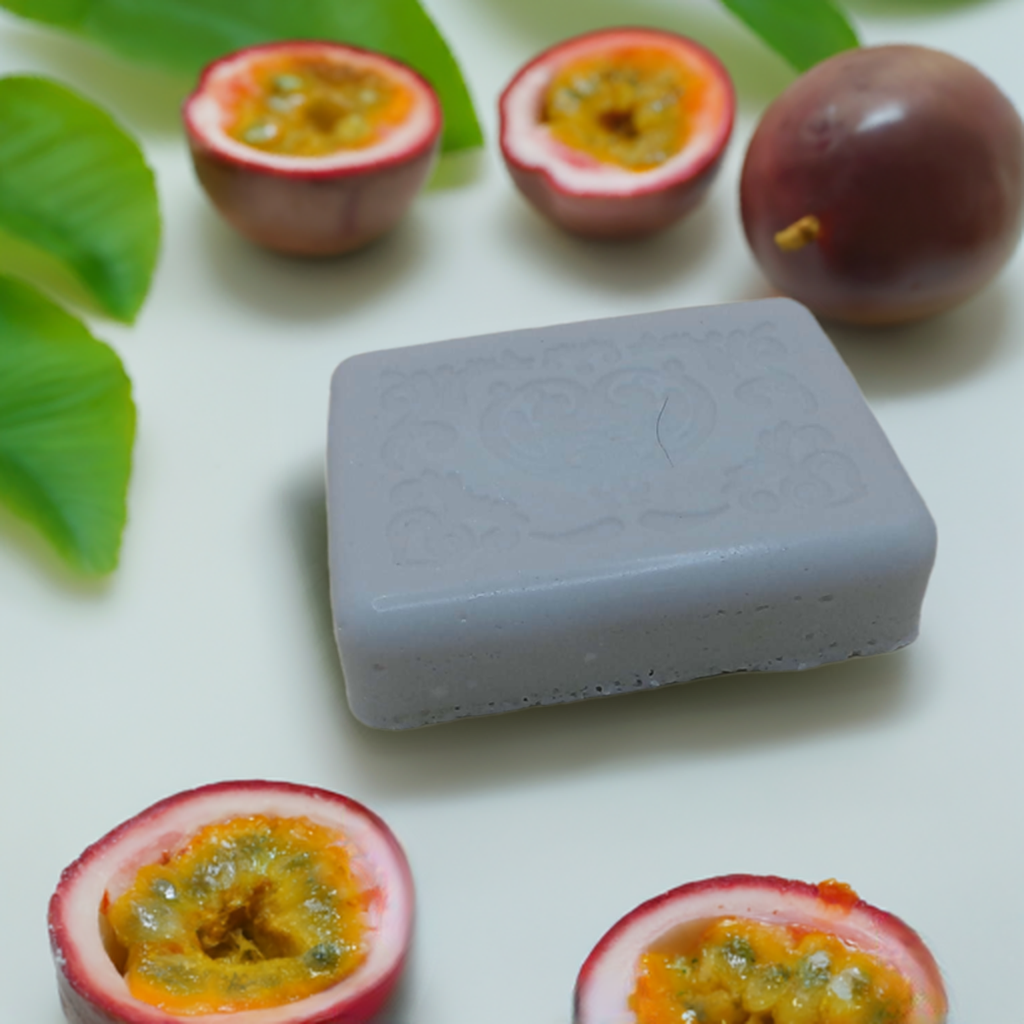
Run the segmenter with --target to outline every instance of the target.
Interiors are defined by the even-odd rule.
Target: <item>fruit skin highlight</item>
[[[245,781],[209,785],[164,799],[113,830],[91,846],[64,871],[50,904],[49,929],[63,1011],[72,1024],[173,1024],[231,1020],[231,1024],[359,1024],[379,1011],[395,987],[404,965],[411,936],[413,913],[413,885],[408,863],[397,840],[381,819],[355,801],[322,789],[277,782]],[[361,966],[328,989],[291,1003],[224,1014],[181,1015],[165,1011],[131,997],[124,979],[109,957],[100,928],[100,905],[130,887],[140,867],[156,863],[206,824],[255,814],[304,818],[339,830],[354,851],[354,861],[372,895],[369,951]]]
[[[441,106],[431,86],[413,70],[388,57],[340,44],[298,41],[255,46],[221,58],[207,66],[182,113],[197,176],[216,208],[239,232],[260,245],[283,253],[306,256],[331,256],[355,250],[395,227],[428,177],[438,151],[442,125]],[[407,121],[372,145],[321,156],[279,156],[233,139],[226,130],[236,101],[237,81],[269,61],[288,57],[333,63],[373,71],[411,93],[413,103]]]
[[[587,237],[614,239],[640,237],[665,229],[695,208],[704,198],[717,173],[731,134],[735,113],[735,95],[729,75],[717,58],[694,41],[668,32],[637,28],[619,28],[588,33],[549,48],[523,67],[506,87],[499,101],[501,149],[510,174],[520,191],[542,214],[567,231]],[[557,141],[542,120],[545,93],[561,70],[576,61],[605,55],[614,60],[633,49],[657,50],[677,61],[694,84],[703,90],[700,107],[686,125],[689,134],[680,151],[656,167],[639,171],[627,170]]]
[[[574,997],[574,1024],[638,1024],[629,1002],[636,983],[636,968],[642,953],[667,940],[682,945],[697,941],[711,922],[724,918],[738,918],[830,934],[891,967],[909,983],[914,996],[911,1014],[897,1024],[945,1024],[948,1003],[938,966],[918,934],[898,918],[859,899],[848,887],[831,881],[817,886],[770,876],[729,875],[686,884],[643,903],[617,922],[599,941],[579,971]]]
[[[816,66],[790,86],[767,110],[750,143],[742,173],[740,194],[743,220],[750,247],[772,285],[826,317],[862,324],[896,323],[925,317],[959,304],[987,283],[1011,257],[1024,227],[1024,127],[1014,106],[982,72],[950,55],[918,46],[884,46],[844,52]]]

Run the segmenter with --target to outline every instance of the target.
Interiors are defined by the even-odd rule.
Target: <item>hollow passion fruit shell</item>
[[[315,256],[332,255],[354,250],[394,227],[428,176],[437,152],[442,124],[441,108],[432,87],[414,71],[393,59],[344,45],[316,42],[285,42],[253,47],[220,59],[208,67],[184,107],[184,120],[197,176],[216,207],[237,230],[259,244],[285,253]]]
[[[770,877],[733,875],[687,884],[646,902],[619,921],[599,942],[580,970],[575,993],[575,1024],[790,1024],[942,1024],[946,1018],[946,998],[938,967],[918,935],[899,919],[860,900],[848,886],[832,881],[817,886]]]
[[[668,32],[630,28],[600,31],[574,38],[545,51],[518,72],[500,97],[501,148],[511,176],[523,195],[543,214],[572,233],[599,238],[639,237],[664,229],[692,210],[704,197],[715,176],[732,130],[736,102],[731,80],[718,59],[694,41]]]
[[[327,791],[289,784],[253,781],[211,785],[163,800],[94,843],[64,872],[50,905],[49,926],[62,1004],[71,1024],[169,1024],[200,1019],[235,1024],[356,1024],[377,1013],[396,984],[406,957],[413,917],[413,886],[406,858],[394,836],[380,819],[356,802]]]
[[[741,208],[748,241],[766,276],[779,289],[824,316],[857,323],[896,323],[935,314],[966,299],[992,278],[1013,254],[1024,224],[1024,125],[1010,101],[980,71],[948,54],[916,46],[885,46],[848,51],[821,63],[797,80],[768,108],[750,143],[741,178]]]

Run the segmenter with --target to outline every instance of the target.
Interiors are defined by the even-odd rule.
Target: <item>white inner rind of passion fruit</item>
[[[640,957],[645,951],[671,946],[681,948],[696,944],[714,922],[723,918],[738,918],[779,926],[794,926],[828,933],[889,966],[909,981],[917,1001],[932,991],[935,983],[920,960],[896,936],[890,935],[867,911],[824,903],[811,895],[750,887],[742,890],[699,891],[664,900],[651,908],[640,907],[614,928],[579,984],[575,1024],[637,1024],[636,1016],[628,1003],[636,985],[636,969]],[[944,1019],[926,999],[925,1005],[915,1005],[904,1024],[935,1024]]]
[[[565,192],[584,195],[625,195],[653,191],[697,174],[719,151],[731,132],[733,99],[725,72],[705,51],[682,40],[677,42],[660,33],[618,31],[586,37],[563,47],[524,70],[502,97],[502,143],[508,156],[525,167],[543,171]],[[656,167],[643,170],[631,170],[599,159],[556,140],[541,117],[548,89],[561,68],[580,60],[631,48],[659,49],[702,84],[706,100],[688,120],[681,150]]]
[[[394,970],[408,946],[412,917],[412,896],[407,867],[400,851],[375,822],[342,803],[286,789],[229,789],[179,800],[154,815],[132,825],[119,836],[85,859],[64,891],[59,923],[64,925],[65,942],[55,951],[62,971],[86,998],[104,1000],[115,1015],[121,1006],[134,1020],[160,1022],[175,1020],[220,1024],[286,1024],[298,1016],[305,1019],[372,989]],[[140,867],[159,862],[165,853],[175,851],[204,825],[256,814],[278,817],[303,817],[337,832],[351,852],[351,869],[365,890],[378,889],[382,897],[367,908],[367,957],[353,973],[326,990],[296,1002],[267,1008],[186,1016],[161,1011],[135,999],[106,951],[100,929],[100,907],[105,894],[113,901],[130,887]]]
[[[403,157],[423,149],[439,131],[440,121],[436,103],[422,80],[400,64],[370,53],[333,46],[291,43],[285,48],[269,47],[243,51],[212,66],[203,78],[199,89],[186,103],[185,116],[193,134],[212,151],[236,162],[287,172],[323,172],[354,170]],[[373,144],[360,148],[342,149],[323,156],[287,156],[248,145],[228,134],[236,118],[231,93],[238,80],[250,77],[264,64],[278,60],[283,56],[306,58],[347,65],[355,69],[376,73],[410,93],[412,102],[408,117]]]

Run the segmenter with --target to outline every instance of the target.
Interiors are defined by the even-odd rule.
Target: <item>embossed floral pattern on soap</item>
[[[800,359],[786,345],[777,326],[764,319],[750,331],[645,333],[624,343],[598,338],[552,344],[533,357],[504,352],[485,359],[469,354],[464,361],[404,374],[382,369],[377,385],[388,427],[381,460],[402,477],[389,491],[393,512],[386,527],[396,565],[428,565],[466,557],[475,549],[508,549],[528,540],[544,543],[600,541],[635,529],[663,531],[684,525],[691,518],[724,515],[731,507],[770,514],[788,505],[811,507],[858,500],[865,488],[855,461],[821,421],[819,400],[800,378]],[[530,476],[557,482],[578,495],[577,522],[545,522],[545,509],[532,516],[510,500],[481,491],[459,472],[460,449],[476,426],[470,418],[478,417],[479,440],[491,455]],[[747,458],[717,465],[715,475],[701,473],[700,454],[721,418],[744,410],[752,414]]]

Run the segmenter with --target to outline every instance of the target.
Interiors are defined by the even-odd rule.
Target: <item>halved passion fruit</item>
[[[197,175],[215,206],[233,226],[253,241],[281,252],[303,255],[332,255],[357,249],[396,225],[429,174],[439,143],[442,121],[441,108],[432,87],[414,71],[389,57],[338,44],[318,42],[286,42],[253,47],[215,61],[204,72],[184,108],[184,119]]]
[[[162,1024],[206,1018],[238,1024],[355,1024],[377,1013],[395,986],[406,957],[413,917],[413,887],[407,861],[395,837],[381,820],[360,804],[329,791],[281,783],[252,781],[215,784],[167,798],[107,834],[64,871],[50,905],[49,926],[63,1008],[71,1024]]]
[[[619,238],[643,236],[667,227],[693,209],[703,198],[713,180],[731,133],[736,106],[731,79],[717,58],[692,40],[664,31],[630,28],[598,31],[562,43],[542,53],[517,73],[500,98],[501,148],[513,180],[527,199],[542,213],[570,232],[592,237]]]
[[[899,919],[860,900],[848,886],[831,880],[817,886],[770,877],[734,875],[688,884],[646,902],[618,922],[599,942],[580,970],[575,996],[575,1024],[920,1024],[941,1024],[946,1018],[947,1002],[938,967],[918,935]]]

